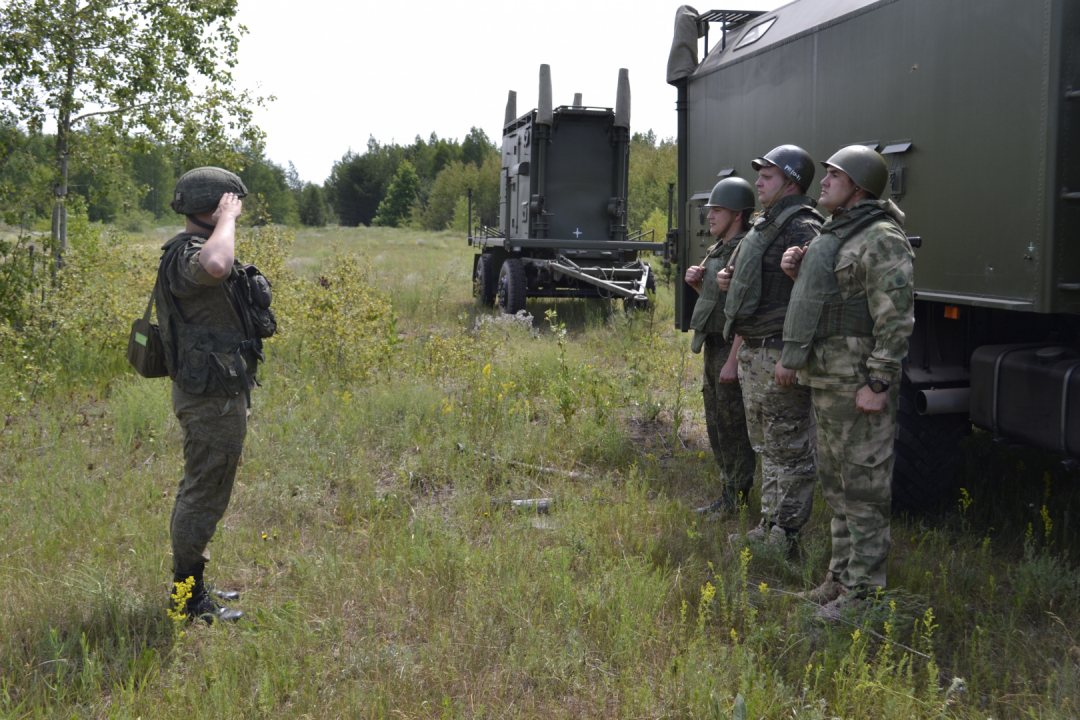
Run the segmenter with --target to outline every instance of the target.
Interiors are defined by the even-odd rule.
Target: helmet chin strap
[[[793,182],[790,178],[786,178],[784,183],[769,200],[767,204],[763,201],[762,205],[766,211],[772,208],[780,198],[781,194],[784,193]]]
[[[186,218],[196,225],[211,232],[216,229],[216,226],[206,223],[200,220],[194,215],[187,215]]]

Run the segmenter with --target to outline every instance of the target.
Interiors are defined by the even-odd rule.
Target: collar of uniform
[[[789,195],[781,198],[768,209],[761,214],[754,222],[754,226],[761,227],[773,221],[787,208],[794,205],[805,205],[811,207],[817,207],[817,202],[805,195],[798,195]]]

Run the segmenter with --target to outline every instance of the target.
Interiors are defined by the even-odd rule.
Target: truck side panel
[[[902,0],[873,4],[749,56],[717,63],[716,69],[689,77],[689,193],[710,189],[722,168],[733,166],[741,177],[754,178],[749,160],[786,141],[803,146],[819,161],[846,144],[875,143],[879,152],[901,141],[912,143],[908,150],[885,155],[892,169],[903,171],[903,192],[894,196],[908,216],[907,234],[923,236],[923,247],[917,251],[916,282],[919,293],[958,296],[956,301],[1020,310],[1051,311],[1044,288],[1049,261],[1050,200],[1046,196],[1046,160],[1052,0]],[[816,196],[823,171],[820,167],[809,194]]]

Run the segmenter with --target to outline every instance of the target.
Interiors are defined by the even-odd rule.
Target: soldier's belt
[[[743,338],[743,343],[753,349],[759,349],[763,347],[771,349],[783,350],[784,346],[784,342],[781,336],[773,336],[765,338]]]

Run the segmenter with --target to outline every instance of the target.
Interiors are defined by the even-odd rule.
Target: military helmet
[[[174,191],[174,198],[170,205],[176,213],[187,215],[197,215],[215,211],[224,193],[233,193],[242,198],[247,195],[248,191],[241,179],[234,173],[218,167],[200,167],[187,172],[178,179]]]
[[[722,207],[736,212],[744,210],[751,211],[755,208],[756,192],[749,182],[739,177],[726,177],[718,182],[712,190],[705,207]]]
[[[866,146],[860,145],[852,145],[840,149],[822,164],[825,168],[834,167],[848,175],[856,186],[880,199],[888,184],[889,174],[886,162],[880,154]]]
[[[763,166],[776,166],[785,176],[798,184],[804,194],[807,190],[816,172],[812,157],[803,149],[795,145],[785,144],[777,147],[764,156],[754,159],[751,164],[755,170],[760,170]]]

